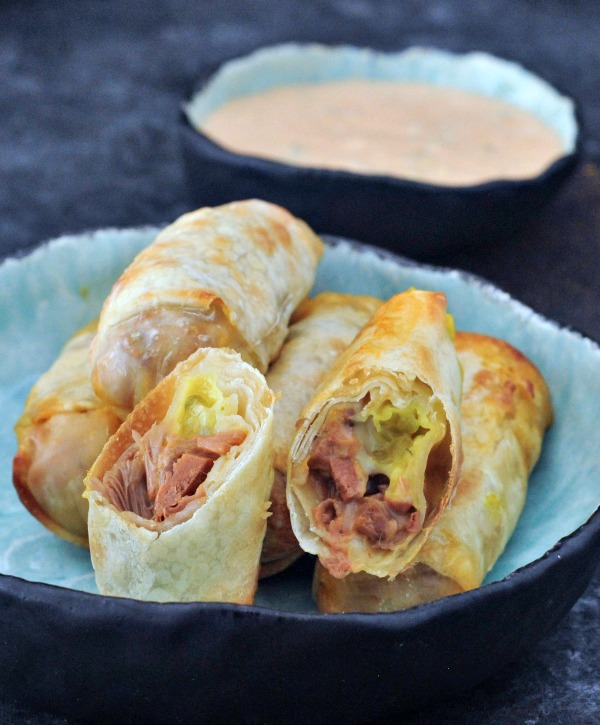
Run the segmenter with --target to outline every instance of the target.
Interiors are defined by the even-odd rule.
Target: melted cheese
[[[362,444],[356,457],[367,475],[379,473],[386,475],[390,482],[385,494],[387,500],[413,505],[419,510],[425,511],[424,481],[427,463],[431,449],[445,437],[445,418],[440,404],[429,405],[423,400],[414,400],[400,409],[387,400],[376,407],[367,405],[354,425],[354,432]]]

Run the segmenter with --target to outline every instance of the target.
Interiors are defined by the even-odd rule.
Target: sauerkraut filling
[[[238,447],[246,440],[250,428],[240,413],[240,405],[236,393],[225,395],[217,386],[214,376],[189,376],[179,381],[176,394],[163,420],[154,424],[143,436],[132,430],[133,443],[125,450],[111,469],[105,473],[101,482],[97,478],[90,486],[102,493],[108,501],[121,511],[129,511],[143,518],[161,523],[193,504],[193,511],[200,507],[218,486],[219,478],[211,475],[228,456],[236,456]]]
[[[440,488],[440,457],[435,454],[446,437],[446,419],[441,404],[430,396],[413,397],[399,407],[388,399],[373,401],[368,394],[360,402],[335,404],[328,413],[323,426],[313,445],[307,462],[310,481],[320,501],[314,510],[315,523],[333,548],[340,548],[353,536],[358,535],[377,549],[391,550],[410,534],[416,534],[423,526],[428,510]]]

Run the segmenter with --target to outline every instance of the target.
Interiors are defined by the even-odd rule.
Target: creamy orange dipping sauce
[[[286,86],[232,100],[214,111],[200,124],[200,130],[228,150],[303,166],[340,169],[369,174],[382,174],[445,185],[470,185],[500,178],[520,179],[536,176],[564,153],[564,147],[558,135],[535,116],[504,101],[454,88],[426,84],[353,79],[319,84]]]

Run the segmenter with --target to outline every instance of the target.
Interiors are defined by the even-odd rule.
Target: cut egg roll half
[[[262,374],[229,349],[201,348],[174,369],[134,410],[105,447],[88,474],[85,494],[90,502],[88,524],[91,555],[99,591],[104,594],[159,601],[210,601],[252,603],[255,591],[273,476],[272,457],[273,396]]]
[[[340,579],[334,578],[321,564],[316,565],[313,590],[319,609],[324,612],[383,612],[400,610],[478,587],[502,552],[515,527],[525,501],[528,478],[540,454],[544,433],[553,418],[548,387],[538,369],[515,348],[500,340],[472,333],[458,333],[456,345],[464,374],[462,413],[463,464],[458,484],[451,502],[434,527],[412,566],[391,581],[362,572]]]
[[[410,564],[448,503],[458,477],[461,455],[460,424],[461,374],[454,345],[452,321],[446,310],[446,299],[443,293],[409,290],[384,303],[336,363],[300,415],[301,423],[290,453],[287,498],[293,529],[303,549],[317,556],[335,578],[362,571],[381,576],[395,576]]]
[[[83,497],[85,476],[106,442],[119,427],[127,413],[106,404],[97,397],[92,386],[88,350],[97,328],[94,322],[74,335],[66,344],[53,364],[39,379],[33,387],[26,401],[24,411],[15,427],[18,449],[13,461],[13,483],[21,501],[29,511],[54,533],[75,544],[87,547],[87,502]]]
[[[153,243],[140,253],[115,284],[102,309],[97,337],[92,347],[93,384],[100,397],[114,404],[131,409],[180,362],[200,347],[228,347],[240,352],[243,358],[264,373],[278,352],[286,335],[291,314],[313,285],[317,265],[323,252],[323,243],[305,223],[278,206],[259,200],[246,200],[212,208],[203,208],[184,215],[161,231]]]
[[[295,436],[297,419],[322,380],[382,302],[374,297],[328,292],[324,292],[304,301],[294,313],[288,335],[280,354],[267,373],[266,378],[270,388],[278,395],[274,410],[275,477],[271,497],[271,515],[268,520],[261,558],[261,576],[269,576],[286,568],[303,553],[292,530],[286,499],[287,462],[290,449]]]

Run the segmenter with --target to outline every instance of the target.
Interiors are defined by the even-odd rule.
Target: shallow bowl
[[[431,258],[436,252],[459,246],[498,243],[509,245],[514,234],[533,218],[573,172],[580,154],[581,138],[574,102],[521,66],[481,52],[458,55],[430,48],[412,48],[399,53],[388,54],[355,47],[287,44],[264,49],[225,64],[185,105],[180,120],[180,140],[191,206],[214,205],[240,198],[258,197],[279,203],[311,224],[317,231],[355,238],[419,259]],[[501,99],[532,113],[560,135],[565,153],[536,177],[523,180],[500,179],[471,186],[443,186],[394,177],[299,166],[229,151],[197,129],[206,116],[229,100],[284,85],[330,81],[353,77],[374,80],[414,81],[452,87]]]
[[[0,267],[0,406],[3,412],[0,426],[0,698],[75,719],[100,722],[222,722],[243,720],[249,722],[357,722],[385,716],[480,683],[552,630],[585,589],[600,559],[600,480],[595,433],[600,427],[600,348],[593,342],[542,317],[484,281],[459,272],[424,266],[354,243],[330,238],[314,291],[329,289],[389,296],[410,286],[444,291],[459,328],[503,337],[526,353],[541,369],[550,387],[557,416],[531,480],[526,507],[509,545],[481,588],[400,613],[319,615],[310,599],[311,559],[302,559],[289,571],[260,584],[255,606],[202,603],[162,604],[99,596],[95,586],[88,552],[52,536],[20,504],[11,484],[11,460],[16,448],[12,427],[37,376],[47,368],[71,333],[94,317],[113,282],[135,254],[155,237],[156,229],[106,230],[54,240],[21,259],[7,259]]]

